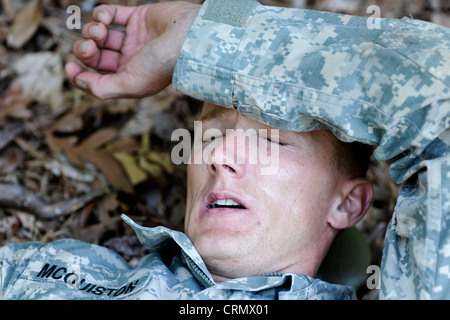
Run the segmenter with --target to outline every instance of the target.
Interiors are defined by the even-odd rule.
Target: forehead
[[[258,121],[240,115],[238,111],[234,109],[230,108],[222,107],[207,103],[204,106],[204,107],[200,116],[199,120],[205,122],[214,121],[214,124],[219,126],[223,125],[228,126],[232,126],[238,123],[243,124],[246,128],[261,129],[265,129],[270,130],[277,129]],[[285,130],[279,130],[280,133]]]
[[[234,109],[217,106],[209,103],[205,103],[199,119],[201,121],[206,121],[214,119],[232,115],[233,114],[238,112]]]
[[[278,140],[286,146],[282,148],[287,152],[280,152],[280,156],[283,157],[287,154],[295,154],[317,159],[321,161],[336,162],[337,152],[337,147],[339,143],[338,139],[328,130],[321,130],[306,132],[298,132],[278,129]],[[212,104],[206,103],[203,108],[199,121],[214,121],[214,125],[218,125],[219,127],[223,124],[227,125],[238,122],[244,123],[246,128],[261,129],[268,129],[271,135],[274,128],[265,124],[247,118],[241,115],[234,109],[217,106]]]
[[[337,142],[337,138],[328,130],[321,130],[306,132],[298,132],[280,129],[280,134],[291,138],[295,138],[303,140],[307,139],[312,141],[315,145],[318,143],[322,144],[326,144],[329,148],[330,144],[334,144],[333,145]],[[202,121],[206,121],[215,119],[239,117],[239,113],[235,110],[230,108],[222,107],[209,103],[205,103],[201,114],[199,120]],[[255,120],[248,119],[246,120],[252,122],[259,127],[265,127],[269,129],[276,129],[263,123],[260,123]]]

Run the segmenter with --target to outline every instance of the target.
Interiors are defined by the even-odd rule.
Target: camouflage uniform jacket
[[[333,13],[264,6],[253,0],[208,0],[203,6],[186,39],[174,73],[173,84],[176,89],[201,100],[236,109],[243,115],[280,129],[302,131],[329,128],[343,141],[359,141],[377,146],[373,154],[379,161],[389,161],[391,178],[394,182],[402,185],[395,210],[387,231],[381,267],[381,285],[380,298],[393,299],[450,299],[450,153],[450,29],[410,18],[376,20]]]
[[[115,252],[104,247],[73,240],[59,240],[49,244],[33,243],[22,243],[8,244],[0,249],[0,299],[183,299],[355,299],[354,290],[350,287],[331,284],[302,275],[288,274],[277,276],[261,276],[237,279],[221,283],[215,283],[200,256],[185,234],[162,227],[148,228],[137,225],[127,217],[123,216],[124,220],[134,229],[143,246],[151,251],[133,268]]]

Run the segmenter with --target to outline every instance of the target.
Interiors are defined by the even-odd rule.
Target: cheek
[[[186,201],[185,224],[185,228],[187,228],[191,217],[191,213],[197,208],[201,205],[201,194],[202,186],[204,186],[206,182],[205,174],[203,169],[202,171],[202,165],[196,165],[190,164],[187,168],[187,194]]]
[[[296,188],[291,188],[290,192],[298,195],[295,197],[285,196],[277,209],[279,213],[276,219],[273,223],[278,225],[272,229],[275,233],[272,237],[279,237],[279,243],[290,243],[290,249],[294,251],[302,249],[306,246],[310,246],[320,239],[320,235],[326,225],[326,215],[327,211],[322,203],[320,203],[320,197],[317,193],[313,192],[306,185],[297,185]]]
[[[192,196],[193,195],[207,183],[208,177],[208,170],[206,165],[202,164],[189,164],[187,167],[187,188],[188,196]]]
[[[275,202],[282,206],[284,210],[303,221],[312,219],[325,210],[325,205],[327,202],[327,198],[330,194],[330,185],[332,182],[327,178],[328,174],[328,170],[324,170],[320,163],[313,160],[308,161],[300,157],[288,161],[280,162],[280,181],[278,185],[278,191],[274,193]],[[270,185],[274,185],[274,181],[269,181]]]
[[[188,209],[193,202],[192,200],[193,195],[195,192],[193,191],[197,188],[196,187],[195,179],[192,178],[195,176],[195,170],[192,165],[188,165],[187,174],[187,194],[186,205]],[[188,212],[189,211],[185,212],[188,213]]]

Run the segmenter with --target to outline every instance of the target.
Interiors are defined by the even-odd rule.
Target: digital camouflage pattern
[[[403,184],[393,217],[388,227],[382,261],[380,299],[450,299],[450,155],[450,29],[410,18],[396,19],[381,19],[379,29],[369,29],[374,25],[368,18],[314,11],[262,6],[258,2],[249,0],[217,0],[205,2],[185,41],[180,58],[176,66],[173,82],[175,89],[201,100],[236,109],[243,115],[280,129],[303,131],[327,128],[343,141],[359,141],[376,146],[374,156],[381,161],[390,161],[390,173],[394,183]]]
[[[330,284],[303,275],[287,274],[280,276],[264,276],[243,278],[215,284],[201,257],[185,234],[162,227],[148,228],[137,225],[127,217],[123,216],[124,220],[134,229],[143,246],[150,250],[150,254],[143,258],[137,266],[132,267],[115,252],[106,248],[74,240],[59,240],[46,245],[38,243],[10,244],[0,249],[0,299],[164,299],[168,300],[189,299],[355,299],[354,289],[345,286]]]

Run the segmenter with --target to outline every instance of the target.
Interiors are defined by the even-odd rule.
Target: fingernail
[[[99,31],[99,27],[96,25],[95,25],[90,28],[89,29],[89,35],[95,38],[98,38]]]
[[[88,41],[83,41],[85,42],[82,42],[79,48],[80,53],[84,55],[85,54],[87,54],[87,51],[89,43]]]
[[[81,88],[84,89],[88,89],[87,84],[83,81],[78,79],[76,80],[75,81],[76,85]]]
[[[97,15],[97,20],[100,22],[104,23],[105,15],[103,12],[99,12]]]

